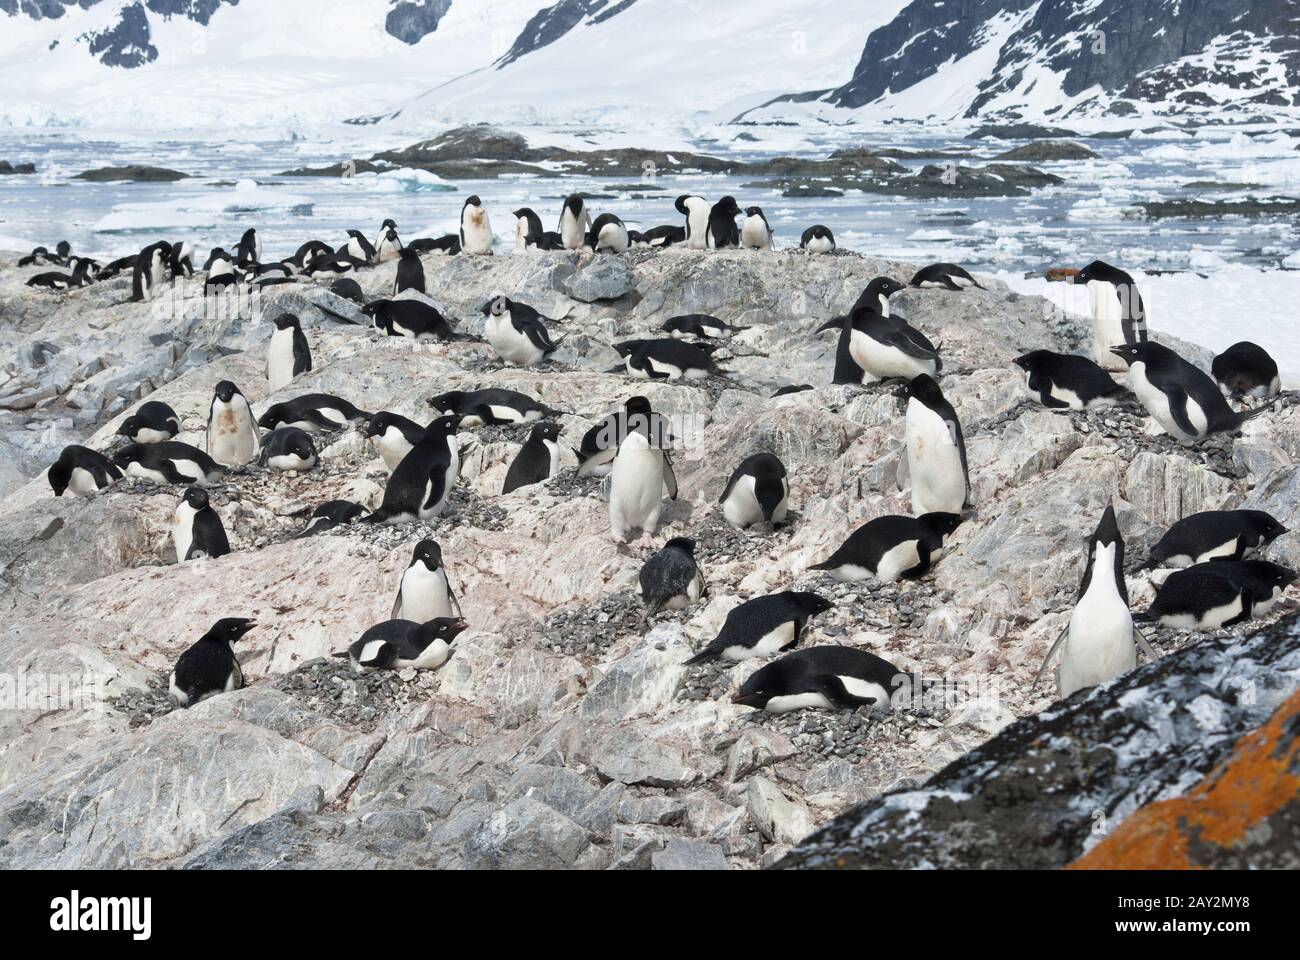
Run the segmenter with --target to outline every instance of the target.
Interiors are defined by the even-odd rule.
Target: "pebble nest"
[[[437,671],[413,669],[368,671],[359,674],[353,671],[349,658],[315,658],[274,679],[275,688],[286,692],[312,710],[339,724],[367,731],[373,730],[388,714],[400,712],[431,697],[438,687]]]
[[[129,727],[134,729],[146,726],[158,718],[177,708],[168,694],[170,671],[161,671],[152,676],[145,688],[129,688],[119,695],[108,700],[110,707],[126,716]]]
[[[529,630],[537,647],[555,653],[589,659],[602,657],[614,642],[623,637],[641,634],[653,624],[645,619],[645,609],[638,594],[628,589],[604,595],[589,605],[573,607],[557,612],[543,622],[540,627],[530,626]]]
[[[718,505],[714,504],[705,510],[693,513],[689,522],[689,531],[685,534],[696,540],[695,557],[707,580],[710,564],[723,564],[757,551],[774,549],[786,550],[796,532],[801,518],[797,513],[789,512],[786,522],[770,532],[765,525],[757,525],[740,531],[726,521]]]
[[[823,711],[807,710],[776,714],[756,710],[747,718],[748,722],[787,736],[807,761],[841,758],[855,763],[876,752],[874,745],[882,741],[889,742],[914,740],[922,728],[943,726],[940,712],[919,706],[905,709],[876,709],[861,707],[856,710]]]

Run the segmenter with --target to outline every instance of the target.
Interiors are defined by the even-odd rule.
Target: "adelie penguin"
[[[150,301],[166,280],[168,267],[172,254],[171,244],[165,241],[158,241],[142,249],[137,257],[133,272],[131,300],[135,302]]]
[[[660,329],[668,333],[675,339],[682,339],[688,336],[692,336],[703,339],[728,339],[738,333],[751,328],[747,326],[734,326],[714,316],[705,314],[687,314],[673,317],[663,323]]]
[[[122,473],[107,457],[95,450],[79,445],[69,445],[62,449],[59,457],[47,472],[47,479],[55,496],[62,497],[66,491],[81,497],[109,486],[123,477]]]
[[[260,448],[260,438],[257,421],[253,415],[248,401],[232,381],[223,380],[216,385],[209,413],[206,442],[208,455],[225,467],[239,467],[255,459]]]
[[[185,491],[174,512],[171,528],[172,538],[178,563],[201,558],[215,559],[231,552],[226,532],[220,517],[211,505],[207,491],[198,486],[191,486]]]
[[[1184,442],[1195,442],[1215,433],[1236,431],[1248,420],[1265,411],[1267,406],[1239,413],[1233,411],[1216,384],[1202,371],[1165,346],[1150,341],[1113,347],[1112,352],[1129,365],[1128,384],[1150,414],[1168,434]]]
[[[493,236],[487,212],[477,195],[472,195],[466,199],[461,211],[459,236],[461,252],[468,255],[491,255]]]
[[[684,379],[704,379],[712,374],[725,372],[714,363],[710,353],[717,345],[691,343],[676,339],[638,339],[615,344],[614,348],[625,360],[624,364],[627,374],[645,379],[673,381]]]
[[[1185,567],[1212,560],[1241,560],[1253,552],[1261,549],[1289,531],[1267,512],[1256,510],[1221,510],[1200,512],[1181,519],[1173,524],[1150,551],[1148,566]]]
[[[1244,560],[1216,560],[1191,566],[1186,572],[1207,573],[1224,579],[1235,586],[1248,589],[1253,597],[1252,614],[1256,618],[1269,613],[1285,591],[1297,578],[1295,571],[1273,562],[1260,559]]]
[[[707,246],[713,249],[734,248],[740,245],[740,233],[735,221],[741,211],[734,197],[724,195],[712,208],[709,213],[707,231]]]
[[[809,254],[827,254],[835,252],[836,244],[831,230],[823,225],[818,224],[808,228],[802,233],[800,241],[800,248]]]
[[[914,679],[885,660],[866,651],[840,646],[820,646],[791,652],[756,670],[731,698],[732,703],[773,713],[783,713],[801,709],[827,709],[854,710],[864,707],[883,710],[897,695],[914,696]]]
[[[44,272],[31,277],[25,282],[28,287],[38,287],[56,290],[65,290],[89,285],[94,282],[90,274],[91,268],[90,261],[80,260],[71,274],[60,272]]]
[[[240,689],[243,685],[243,676],[232,646],[257,625],[253,620],[245,618],[223,618],[181,655],[169,677],[169,695],[178,706],[189,707],[211,696]]]
[[[406,290],[414,290],[420,293],[426,293],[426,278],[418,254],[414,251],[404,250],[398,255],[398,263],[395,274],[393,294],[396,295]]]
[[[363,430],[364,435],[369,439],[389,470],[393,471],[410,450],[424,438],[426,428],[409,419],[388,411],[381,411],[373,414]]]
[[[274,329],[268,346],[267,373],[269,389],[274,391],[286,386],[296,377],[312,370],[312,358],[307,339],[302,330],[298,317],[291,313],[282,313],[273,319]]]
[[[520,488],[540,483],[558,475],[560,460],[558,439],[560,434],[560,427],[554,423],[542,422],[533,427],[527,440],[522,446],[507,471],[502,492],[508,494]]]
[[[172,244],[170,264],[170,269],[173,277],[183,277],[188,278],[192,276],[194,272],[193,260],[194,252],[193,247],[187,240]]]
[[[789,485],[786,469],[780,459],[769,453],[757,453],[746,458],[733,472],[719,500],[725,520],[735,528],[742,529],[761,522],[773,528],[785,522],[788,510]]]
[[[853,311],[841,327],[841,345],[837,347],[837,383],[844,374],[840,354],[846,346],[848,358],[861,374],[859,383],[891,379],[911,380],[923,374],[932,378],[937,377],[942,368],[942,361],[936,346],[922,333],[897,316],[884,316],[869,307],[860,307]]]
[[[911,278],[910,285],[919,288],[941,288],[953,291],[960,291],[973,287],[985,290],[972,275],[959,265],[950,263],[936,263],[922,268]]]
[[[574,194],[566,198],[561,209],[557,230],[564,249],[575,250],[580,249],[586,242],[591,226],[591,219],[582,197]]]
[[[752,206],[745,209],[745,219],[741,224],[739,236],[740,246],[745,249],[771,249],[773,233],[761,208],[757,206]]]
[[[628,230],[629,242],[632,246],[666,247],[685,242],[686,236],[684,227],[669,225],[659,225],[643,232]]]
[[[1243,397],[1264,398],[1276,397],[1280,390],[1280,379],[1277,363],[1261,346],[1248,341],[1242,341],[1232,345],[1213,359],[1211,373],[1224,395],[1237,400]]]
[[[929,513],[961,513],[969,504],[969,478],[963,434],[956,413],[932,377],[922,374],[909,383],[905,428],[906,460],[910,478],[913,514],[919,516]]]
[[[307,525],[296,537],[300,538],[314,536],[343,525],[351,524],[365,515],[369,511],[361,505],[350,501],[340,499],[328,501],[314,509]]]
[[[359,230],[351,229],[346,231],[350,241],[335,251],[335,257],[345,256],[351,260],[361,264],[372,264],[376,262],[376,252],[374,247],[371,243]],[[318,269],[324,261],[324,257],[313,265],[313,269]]]
[[[485,338],[502,360],[523,366],[533,366],[539,364],[558,348],[559,344],[552,342],[550,335],[538,312],[529,305],[514,301],[504,296],[496,296],[483,305],[481,311],[486,318]]]
[[[434,540],[424,539],[417,544],[410,562],[402,575],[392,609],[391,618],[424,623],[437,618],[461,617],[462,612],[445,568],[440,545]]]
[[[375,251],[374,262],[379,263],[399,257],[403,250],[397,231],[395,222],[389,219],[384,221],[374,244]]]
[[[708,226],[711,207],[704,198],[696,195],[681,195],[675,199],[675,208],[685,217],[683,242],[686,247],[692,249],[705,249],[708,243]]]
[[[708,595],[707,585],[695,559],[695,541],[685,537],[673,537],[643,564],[638,577],[641,595],[648,616],[654,616],[661,610],[680,610]]]
[[[437,669],[450,658],[454,639],[469,626],[462,618],[437,618],[422,624],[403,619],[389,620],[371,627],[344,652],[335,654],[336,657],[348,657],[355,672],[360,673],[374,669],[401,669],[412,668],[420,670]]]
[[[226,468],[197,448],[189,444],[173,440],[151,444],[130,443],[118,450],[113,457],[113,462],[126,476],[147,479],[157,483],[187,485],[221,480]]]
[[[715,659],[734,661],[765,657],[797,645],[810,619],[834,606],[832,602],[812,592],[800,591],[785,591],[743,602],[728,614],[718,635],[701,652],[684,662],[688,665]]]
[[[625,432],[619,439],[618,449],[610,471],[609,513],[612,537],[617,541],[627,542],[632,530],[640,529],[646,537],[652,535],[659,522],[665,491],[674,501],[678,494],[676,479],[666,450],[657,444],[663,442],[663,432],[647,398],[631,397],[625,404]]]
[[[442,415],[455,414],[462,418],[461,426],[466,428],[477,426],[529,422],[548,417],[562,416],[564,412],[555,410],[535,399],[517,391],[493,388],[471,391],[450,391],[431,398],[426,402]]]
[[[1167,627],[1208,631],[1248,621],[1253,617],[1255,604],[1259,599],[1272,599],[1254,593],[1258,586],[1253,578],[1223,576],[1213,568],[1227,561],[1213,561],[1173,572],[1159,587],[1154,601],[1148,609],[1133,618],[1140,622],[1158,622]]]
[[[1145,307],[1137,285],[1129,274],[1097,259],[1073,275],[1071,283],[1086,285],[1090,296],[1092,341],[1094,357],[1098,364],[1109,370],[1123,370],[1123,366],[1116,363],[1113,348],[1118,345],[1131,345],[1148,341],[1148,320]]]
[[[310,435],[305,431],[296,427],[281,427],[274,430],[263,439],[258,464],[271,469],[289,472],[307,472],[313,469],[318,462],[318,453]]]
[[[282,426],[291,426],[308,432],[333,431],[342,429],[350,425],[361,426],[371,418],[371,414],[361,410],[342,398],[325,394],[307,394],[270,406],[256,422],[263,428],[270,430]]]
[[[246,270],[255,267],[262,262],[262,245],[255,229],[249,228],[242,236],[236,247],[235,265]]]
[[[300,246],[291,259],[300,271],[309,272],[314,262],[318,259],[333,257],[335,251],[327,244],[319,240],[310,240]]]
[[[629,415],[626,408],[621,408],[595,424],[587,430],[574,452],[579,462],[577,477],[603,477],[609,474],[620,442],[628,430]],[[667,448],[672,440],[667,422],[661,415],[651,414],[651,445]]]
[[[204,267],[207,273],[204,284],[204,293],[205,297],[214,291],[237,284],[239,278],[232,261],[224,249],[215,247]]]
[[[532,208],[522,207],[512,212],[516,219],[516,236],[514,249],[516,253],[523,253],[532,250],[560,250],[566,248],[560,233],[544,231],[540,218]]]
[[[962,522],[961,514],[936,512],[914,517],[895,515],[877,517],[855,530],[826,561],[812,565],[809,569],[829,572],[839,580],[853,582],[873,577],[881,582],[891,583],[901,579],[917,579],[927,573],[948,539]]]
[[[630,244],[629,234],[621,219],[610,213],[605,213],[596,218],[589,231],[585,245],[595,253],[608,253],[621,254],[627,251]]]
[[[1046,408],[1060,410],[1083,410],[1112,406],[1126,394],[1126,389],[1115,381],[1107,371],[1086,357],[1056,353],[1045,350],[1036,350],[1017,357],[1013,362],[1026,372],[1027,389],[1032,396]]]
[[[1049,650],[1039,677],[1059,645],[1065,644],[1056,672],[1058,696],[1064,698],[1081,689],[1105,682],[1135,667],[1138,641],[1143,643],[1145,652],[1154,659],[1154,654],[1136,632],[1130,610],[1124,571],[1124,542],[1119,531],[1113,506],[1108,506],[1087,546],[1086,564],[1071,617],[1063,634]]]
[[[386,486],[381,506],[361,522],[395,525],[432,519],[442,514],[449,494],[458,477],[459,457],[455,447],[460,418],[455,416],[443,416],[432,422],[427,429],[425,436],[406,456],[393,471]]]
[[[385,332],[390,337],[403,337],[422,342],[456,340],[456,335],[446,318],[433,305],[414,299],[377,299],[362,306],[362,312],[371,318],[375,327]]]

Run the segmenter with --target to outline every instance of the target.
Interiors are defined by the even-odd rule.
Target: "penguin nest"
[[[368,731],[372,730],[390,714],[399,714],[414,705],[428,700],[438,687],[437,671],[409,669],[373,671],[359,674],[354,672],[348,658],[330,658],[308,660],[290,672],[274,678],[274,686],[336,723]]]

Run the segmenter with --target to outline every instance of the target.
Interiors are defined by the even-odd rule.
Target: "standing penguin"
[[[741,211],[734,197],[729,195],[721,198],[710,210],[706,237],[708,247],[717,249],[740,246],[740,235],[735,220]]]
[[[487,319],[484,332],[488,342],[504,361],[525,366],[532,366],[540,363],[556,350],[559,345],[551,341],[550,335],[538,312],[529,305],[514,301],[504,296],[497,296],[485,303],[481,310]]]
[[[172,255],[171,244],[165,241],[158,241],[143,248],[137,256],[133,272],[131,301],[136,302],[153,300],[157,288],[163,284]]]
[[[818,614],[832,608],[835,604],[815,593],[803,591],[786,591],[745,601],[730,611],[718,635],[701,652],[684,662],[688,665],[714,659],[735,661],[768,656],[797,645],[809,620]]]
[[[122,478],[122,473],[107,457],[95,450],[79,445],[69,445],[63,449],[58,459],[47,471],[47,478],[55,496],[62,497],[65,491],[71,491],[74,495],[83,496],[108,486]]]
[[[566,198],[561,211],[557,229],[564,249],[575,250],[579,249],[586,243],[592,220],[583,200],[577,193]]]
[[[395,221],[386,218],[374,243],[375,251],[374,263],[381,263],[399,256],[403,249],[402,244],[398,236]]]
[[[291,313],[282,313],[273,320],[275,328],[268,347],[267,372],[269,388],[274,391],[286,386],[296,377],[312,369],[312,359],[308,343],[297,316]]]
[[[456,447],[456,435],[461,419],[455,415],[439,417],[430,424],[423,439],[403,458],[388,479],[381,506],[360,522],[392,525],[432,519],[442,514],[451,490],[459,474],[459,456]]]
[[[370,242],[359,230],[349,228],[346,232],[349,237],[349,242],[338,249],[335,255],[344,256],[362,264],[371,264],[375,263],[376,253],[374,247]],[[317,267],[318,263],[313,261],[313,270]],[[319,258],[323,261],[328,258]]]
[[[254,620],[243,618],[223,618],[181,655],[169,678],[169,695],[178,706],[189,707],[215,694],[237,690],[243,686],[243,675],[232,648],[233,644],[256,626]]]
[[[556,423],[542,422],[533,427],[527,440],[522,446],[507,472],[502,493],[508,494],[521,487],[538,484],[559,474],[559,453],[558,438],[561,430]]]
[[[418,255],[415,251],[408,248],[401,251],[394,281],[393,294],[396,295],[405,290],[415,290],[421,293],[426,293],[426,281],[422,265]]]
[[[242,236],[236,247],[235,263],[239,267],[246,270],[255,267],[261,263],[262,245],[255,229],[249,228]]]
[[[722,506],[724,517],[730,525],[739,529],[763,522],[774,528],[784,522],[787,514],[789,487],[786,470],[781,460],[771,453],[759,453],[747,457],[733,472],[719,501]]]
[[[477,195],[472,195],[466,199],[461,211],[459,236],[461,252],[470,255],[491,255],[493,236],[487,212]]]
[[[225,529],[220,517],[211,506],[207,492],[201,486],[191,486],[185,492],[178,504],[173,516],[171,531],[178,563],[202,557],[218,558],[231,552]]]
[[[193,257],[193,246],[187,240],[172,244],[170,268],[173,277],[190,277],[194,274]]]
[[[1118,528],[1113,507],[1108,505],[1095,532],[1089,541],[1086,564],[1075,605],[1063,639],[1065,644],[1056,673],[1058,696],[1064,698],[1081,689],[1105,682],[1133,668],[1136,664],[1135,627],[1129,608],[1124,572],[1124,543]]]
[[[817,224],[805,230],[801,236],[800,246],[805,252],[818,254],[833,253],[836,249],[836,244],[832,232],[825,225]]]
[[[1260,346],[1247,340],[1232,345],[1213,359],[1210,372],[1224,394],[1233,398],[1248,396],[1259,398],[1275,397],[1280,389],[1279,369],[1275,360]]]
[[[687,248],[696,249],[705,249],[708,241],[708,226],[711,207],[704,198],[696,195],[682,195],[676,198],[675,207],[685,218],[685,232],[684,243]]]
[[[682,609],[708,594],[707,585],[694,557],[695,541],[684,537],[674,537],[644,563],[638,577],[642,598],[647,608],[647,616],[653,616],[663,609],[673,610]]]
[[[228,467],[237,467],[248,463],[257,456],[260,446],[258,426],[248,401],[233,382],[224,379],[216,385],[209,413],[206,444],[208,455],[218,463]]]
[[[934,512],[961,513],[969,504],[969,478],[963,434],[955,411],[944,397],[938,385],[930,376],[923,374],[909,382],[905,432],[913,514],[917,516]]]
[[[664,441],[659,419],[645,397],[636,396],[626,402],[625,432],[620,438],[610,473],[609,512],[612,536],[618,541],[627,542],[631,530],[640,528],[647,537],[652,535],[658,523],[666,487],[670,499],[677,499],[677,486],[671,463],[664,448],[658,445]]]
[[[619,217],[610,213],[605,213],[596,218],[589,231],[586,241],[586,246],[596,253],[607,252],[618,254],[626,252],[630,243],[627,229]]]
[[[1119,345],[1130,345],[1148,341],[1148,321],[1144,304],[1137,285],[1129,274],[1097,259],[1077,272],[1072,279],[1072,284],[1086,284],[1090,295],[1091,305],[1091,321],[1094,357],[1097,363],[1107,370],[1123,370],[1122,366],[1116,364],[1112,348]]]
[[[461,617],[462,613],[445,568],[440,545],[434,540],[424,539],[417,544],[410,563],[402,575],[391,613],[391,619],[402,619],[422,623],[438,618]]]
[[[1195,442],[1215,433],[1236,431],[1247,421],[1268,409],[1267,405],[1240,413],[1234,412],[1216,384],[1205,373],[1170,349],[1158,343],[1149,341],[1113,347],[1113,354],[1128,363],[1129,371],[1129,386],[1150,414],[1168,434],[1184,442]]]
[[[752,206],[744,210],[746,217],[741,226],[739,238],[741,247],[747,249],[771,249],[773,233],[761,208],[757,206]]]

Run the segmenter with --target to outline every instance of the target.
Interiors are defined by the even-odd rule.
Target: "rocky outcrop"
[[[500,484],[526,430],[486,427],[465,438],[463,476],[445,518],[401,528],[350,527],[295,540],[312,506],[337,497],[375,505],[388,474],[355,430],[321,437],[321,465],[300,476],[247,467],[209,486],[234,550],[221,559],[176,565],[167,525],[180,490],[127,480],[88,499],[54,498],[43,476],[13,477],[0,505],[0,572],[8,605],[0,632],[0,672],[35,692],[0,715],[0,862],[7,866],[192,867],[548,867],[652,869],[771,866],[813,830],[860,804],[913,794],[991,738],[1001,764],[1029,763],[1037,740],[997,737],[1036,723],[1094,738],[1097,757],[1120,756],[1163,701],[1181,747],[1185,711],[1215,720],[1192,747],[1163,749],[1085,790],[1114,823],[1144,802],[1187,790],[1293,687],[1288,638],[1234,645],[1229,631],[1201,640],[1167,629],[1151,636],[1164,658],[1107,688],[1059,704],[1029,684],[1075,597],[1083,538],[1113,499],[1135,568],[1172,515],[1211,506],[1264,503],[1295,531],[1300,426],[1290,406],[1252,420],[1241,438],[1189,449],[1154,434],[1132,409],[1063,416],[1026,404],[1014,356],[1033,348],[1077,349],[1088,328],[996,283],[964,293],[909,289],[893,303],[944,349],[944,389],[965,425],[975,508],[932,574],[921,582],[840,584],[807,569],[868,518],[908,510],[898,486],[902,417],[893,387],[829,386],[835,336],[812,331],[850,306],[873,275],[909,279],[916,266],[855,255],[637,249],[620,258],[569,253],[423,259],[429,296],[464,334],[482,331],[481,303],[501,289],[554,318],[565,339],[548,366],[506,369],[478,340],[419,345],[338,320],[357,311],[315,282],[276,287],[243,304],[203,298],[187,286],[151,304],[128,304],[126,278],[55,295],[24,287],[31,270],[0,262],[0,441],[27,474],[73,440],[109,450],[119,422],[146,397],[171,403],[182,419],[181,440],[201,444],[213,384],[232,378],[257,410],[304,392],[324,392],[425,421],[432,393],[491,385],[525,391],[553,407],[570,444],[635,391],[673,417],[683,439],[674,459],[681,492],[651,543],[613,544],[599,482],[574,478],[567,448],[561,477],[502,497]],[[844,643],[951,682],[962,696],[875,713],[752,714],[727,697],[755,666],[685,666],[741,600],[786,587],[815,589],[834,601],[805,643]],[[422,536],[438,539],[471,624],[443,669],[357,677],[333,655],[389,613],[398,576]],[[609,345],[695,311],[751,326],[718,352],[727,377],[676,385],[628,379]],[[205,626],[220,616],[252,616],[260,625],[238,644],[247,688],[174,713],[165,697],[166,672]],[[791,474],[793,523],[772,533],[731,530],[715,503],[734,465],[758,449],[777,453]],[[671,535],[693,535],[711,592],[701,605],[646,620],[635,591],[638,567],[653,548]],[[314,369],[275,393],[263,378],[269,314],[297,312],[312,346]],[[1215,669],[1259,687],[1249,709],[1204,679]],[[1083,852],[1083,827],[1068,817],[1052,848],[1063,863]],[[371,296],[392,288],[392,262],[356,275]],[[1137,607],[1151,598],[1151,574],[1134,569],[1129,584]],[[1150,700],[1105,707],[1118,692],[1141,688]],[[1269,553],[1289,558],[1300,540],[1289,533]],[[776,388],[810,382],[815,389],[773,399]],[[983,855],[952,840],[953,861]],[[990,834],[1008,819],[988,803]],[[1175,683],[1206,696],[1186,705]],[[1200,363],[1209,353],[1176,344]]]
[[[189,174],[166,168],[135,164],[107,167],[84,171],[72,178],[93,182],[117,182],[122,181],[145,182],[171,182],[188,178]]]
[[[415,44],[429,34],[435,31],[439,23],[451,7],[451,0],[395,0],[385,19],[385,29],[391,35],[408,44]]]

